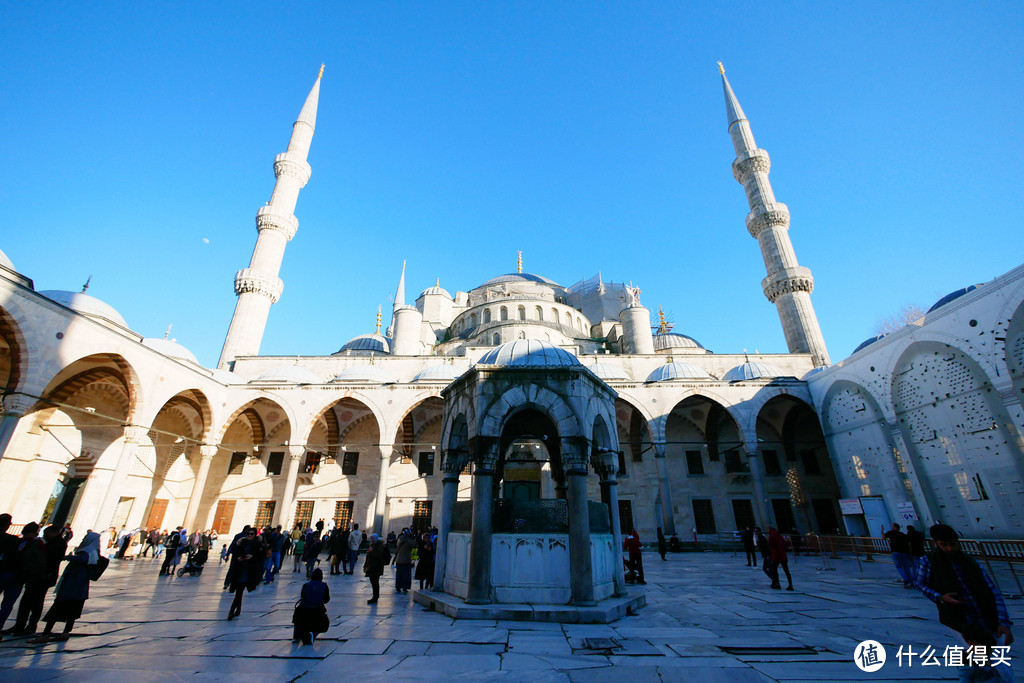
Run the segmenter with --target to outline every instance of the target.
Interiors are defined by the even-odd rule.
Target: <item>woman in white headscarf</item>
[[[89,585],[92,568],[98,563],[100,555],[100,535],[90,530],[86,535],[74,554],[67,556],[68,563],[58,586],[54,602],[44,617],[45,629],[41,635],[27,642],[32,644],[67,640],[76,620],[81,616],[84,603],[89,598]],[[54,624],[59,621],[64,622],[63,633],[56,635],[52,635]]]

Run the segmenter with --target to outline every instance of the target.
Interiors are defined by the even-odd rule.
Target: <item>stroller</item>
[[[208,558],[208,551],[205,547],[198,550],[190,550],[185,565],[178,570],[177,574],[180,578],[187,574],[194,576],[199,576],[202,572],[205,564]]]

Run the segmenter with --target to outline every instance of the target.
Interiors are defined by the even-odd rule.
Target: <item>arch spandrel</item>
[[[217,432],[217,443],[223,442],[226,434],[236,420],[245,417],[245,412],[251,409],[255,410],[260,417],[260,420],[265,422],[265,414],[277,410],[281,410],[281,419],[271,420],[271,424],[262,424],[265,440],[271,432],[279,428],[280,424],[287,422],[289,426],[289,436],[283,440],[296,440],[291,438],[294,422],[288,410],[277,401],[266,396],[256,395],[249,395],[247,401],[242,402],[232,411],[227,419]],[[256,406],[260,406],[265,409],[261,412]]]
[[[5,377],[0,377],[3,384],[0,389],[3,393],[12,393],[25,390],[29,382],[29,371],[34,357],[38,355],[37,350],[31,347],[25,333],[26,328],[30,331],[29,337],[34,339],[38,335],[32,334],[33,328],[30,320],[13,300],[0,303],[0,334],[8,348],[9,369]]]

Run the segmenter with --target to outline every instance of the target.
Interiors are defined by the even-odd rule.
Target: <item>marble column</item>
[[[757,453],[749,451],[744,445],[743,450],[746,455],[752,481],[754,502],[755,525],[765,529],[770,523],[767,507],[767,500],[764,487],[762,465]]]
[[[468,596],[466,602],[470,604],[487,604],[491,602],[490,574],[492,538],[492,490],[493,471],[478,464],[472,475],[472,523],[470,545]]]
[[[670,488],[668,475],[665,443],[654,443],[655,457],[657,469],[662,511],[662,524],[663,532],[667,537],[676,534],[674,519],[674,511]]]
[[[585,465],[566,466],[568,516],[569,520],[569,556],[572,603],[577,606],[595,605],[594,594],[589,512],[586,485],[586,473]]]
[[[146,438],[148,430],[140,426],[129,425],[124,428],[122,448],[110,481],[105,492],[95,520],[91,528],[97,532],[101,532],[110,526],[127,479],[133,458],[140,443]]]
[[[616,472],[617,454],[613,452],[608,456],[602,457],[602,461],[594,467],[600,478],[601,499],[603,503],[608,506],[611,526],[614,557],[618,559],[622,554],[622,539],[618,500]],[[617,561],[613,571],[615,594],[621,596],[626,594],[622,561]]]
[[[448,534],[450,530],[453,506],[457,499],[458,487],[462,463],[455,461],[453,462],[449,460],[452,456],[450,451],[445,453],[442,466],[443,478],[442,496],[435,553],[434,590],[444,590],[444,580],[446,568]]]
[[[385,534],[384,530],[385,518],[387,511],[387,499],[388,477],[390,462],[393,450],[393,444],[380,444],[381,455],[380,460],[380,469],[374,515],[373,532],[378,534],[383,538]]]
[[[19,421],[34,403],[35,399],[23,394],[8,394],[2,398],[3,411],[0,423],[0,460],[4,457],[12,439]]]
[[[305,454],[305,446],[288,446],[288,466],[284,488],[281,499],[281,509],[275,509],[274,516],[276,523],[282,526],[284,530],[290,529],[293,523],[294,512],[292,509],[295,497],[297,478],[301,462]]]
[[[203,444],[199,448],[200,459],[198,471],[196,475],[187,507],[183,525],[188,529],[193,529],[195,525],[195,519],[199,509],[211,465],[214,458],[218,451],[218,445]]]

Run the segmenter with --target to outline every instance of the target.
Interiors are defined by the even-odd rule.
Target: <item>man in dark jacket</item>
[[[758,567],[755,544],[754,533],[750,526],[747,526],[741,534],[741,539],[746,556],[747,564],[746,566]]]
[[[176,531],[168,534],[164,542],[165,556],[160,570],[159,575],[171,575],[173,571],[171,566],[175,561],[179,547],[181,544],[180,532]]]
[[[900,529],[900,524],[892,523],[892,529],[883,535],[889,541],[891,554],[899,575],[904,584],[904,588],[914,588],[914,570],[910,555],[909,539]]]
[[[371,537],[371,544],[367,551],[364,567],[364,573],[369,578],[372,589],[372,597],[367,602],[372,605],[378,601],[380,588],[379,583],[384,570],[390,563],[391,555],[386,543],[375,532]]]
[[[22,541],[19,547],[20,560],[19,579],[24,588],[15,625],[11,628],[3,631],[4,635],[19,635],[34,634],[41,614],[45,595],[48,588],[56,583],[56,577],[49,584],[48,548],[38,537],[39,525],[31,521],[22,529]],[[58,566],[67,545],[60,542],[61,555],[57,559]],[[60,531],[52,526],[54,537]]]
[[[12,523],[11,514],[0,514],[0,590],[3,594],[2,602],[0,602],[0,629],[13,608],[22,589],[22,584],[20,580],[20,559],[19,548],[21,541],[17,536],[7,533]]]

